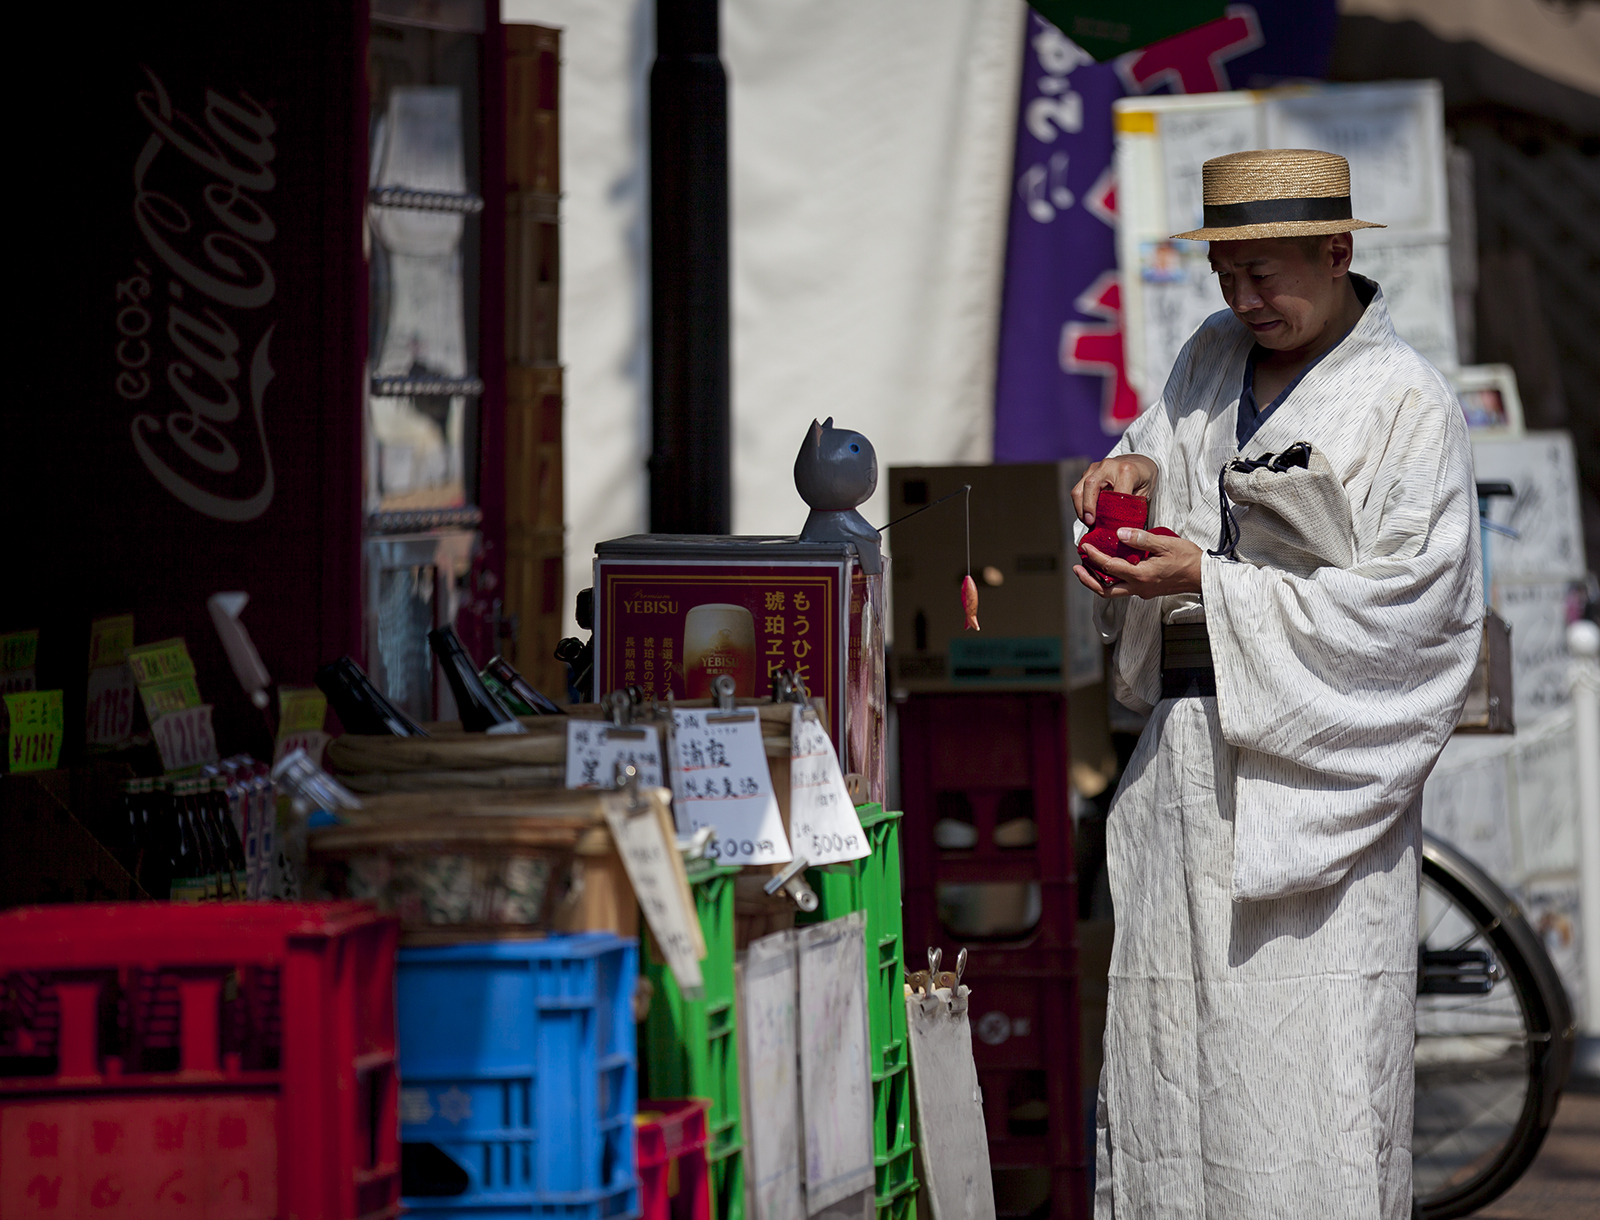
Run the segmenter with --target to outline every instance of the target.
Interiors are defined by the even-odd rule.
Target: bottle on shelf
[[[219,896],[227,900],[242,901],[247,897],[246,866],[244,848],[229,807],[226,778],[220,774],[199,782],[207,788],[206,813],[214,835],[219,855]]]
[[[463,727],[469,732],[482,732],[496,734],[515,734],[527,731],[517,718],[485,685],[452,627],[446,626],[429,632],[428,641],[453,692]]]
[[[143,804],[140,813],[140,836],[145,846],[138,879],[144,891],[156,900],[168,899],[172,880],[171,863],[173,822],[169,781],[163,778],[153,778],[142,781]]]
[[[146,780],[137,778],[123,781],[121,785],[123,805],[118,832],[120,850],[118,854],[131,876],[137,881],[139,877],[143,843],[141,832],[141,811],[143,806]]]
[[[217,882],[215,868],[208,845],[195,816],[194,780],[181,779],[172,782],[170,868],[170,899],[175,902],[198,903],[214,900]]]
[[[495,655],[479,674],[486,686],[519,715],[564,715],[562,709],[535,688],[503,657]]]
[[[346,732],[358,734],[427,737],[428,733],[378,691],[368,676],[352,658],[346,656],[319,668],[314,679],[341,721]]]

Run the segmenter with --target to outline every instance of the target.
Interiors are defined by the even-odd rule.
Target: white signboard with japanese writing
[[[678,834],[689,836],[705,826],[716,832],[705,854],[721,863],[741,865],[788,862],[792,857],[766,759],[758,714],[752,709],[736,713],[697,709],[676,711],[671,777]]]
[[[605,798],[604,812],[615,843],[656,946],[686,998],[697,998],[704,983],[699,963],[706,955],[706,948],[664,800],[665,791],[658,788],[640,793],[638,808],[630,808],[625,797]]]
[[[1452,369],[1458,361],[1448,250],[1449,232],[1441,90],[1434,80],[1373,84],[1344,84],[1211,94],[1127,97],[1115,103],[1118,248],[1126,368],[1145,407],[1157,400],[1182,346],[1207,317],[1226,307],[1209,267],[1207,243],[1171,240],[1173,234],[1202,226],[1202,166],[1208,158],[1263,148],[1317,149],[1342,155],[1350,162],[1353,216],[1389,226],[1355,233],[1353,270],[1379,282],[1398,334],[1441,368]]]
[[[790,832],[794,848],[813,866],[859,859],[872,853],[847,789],[831,739],[814,710],[796,705],[791,734]]]
[[[797,929],[799,989],[798,1018],[807,1210],[812,1215],[874,1185],[873,1105],[866,992],[864,912],[854,912],[846,917]]]
[[[738,1030],[744,1046],[741,1082],[750,1119],[746,1134],[747,1172],[754,1203],[754,1220],[806,1220],[800,1140],[799,1050],[797,1036],[797,964],[794,931],[788,929],[750,942],[742,971]]]
[[[659,732],[652,726],[620,727],[603,722],[569,718],[567,723],[566,788],[573,789],[613,787],[617,764],[633,765],[638,771],[638,784],[643,787],[661,787],[664,783]]]

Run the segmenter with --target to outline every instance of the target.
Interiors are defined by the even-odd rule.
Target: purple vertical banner
[[[1079,456],[1101,458],[1142,406],[1124,372],[1121,299],[1115,252],[1116,187],[1112,167],[1112,102],[1128,94],[1207,92],[1319,79],[1325,74],[1337,23],[1336,0],[1259,0],[1229,7],[1224,17],[1101,65],[1031,10],[1025,36],[996,380],[994,457],[997,462],[1040,461]]]

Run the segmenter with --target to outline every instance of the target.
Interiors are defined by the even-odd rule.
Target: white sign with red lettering
[[[321,729],[292,732],[281,737],[277,742],[274,757],[274,764],[298,748],[303,748],[314,763],[321,768],[323,751],[331,739],[329,734]]]
[[[166,771],[170,773],[193,769],[219,760],[218,749],[212,725],[212,705],[202,704],[159,717],[152,725],[152,731]]]
[[[131,667],[125,663],[90,670],[87,689],[86,740],[90,746],[118,747],[127,744],[132,737],[135,709],[138,699],[137,687]]]

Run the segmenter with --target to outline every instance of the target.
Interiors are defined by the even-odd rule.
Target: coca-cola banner
[[[60,29],[27,45],[53,66],[30,107],[39,155],[11,166],[35,191],[37,224],[12,229],[29,287],[52,306],[31,316],[29,341],[14,352],[28,387],[24,439],[7,453],[10,506],[28,506],[23,566],[10,569],[0,625],[40,627],[39,672],[68,693],[67,725],[81,732],[91,618],[132,612],[140,642],[183,636],[222,741],[254,744],[264,725],[240,692],[205,610],[210,593],[239,589],[251,595],[244,619],[274,680],[306,685],[318,660],[359,648],[360,418],[366,282],[363,248],[366,5],[350,3],[277,6],[211,3],[95,7],[73,18],[87,30]]]
[[[1224,17],[1101,65],[1031,10],[1026,29],[997,371],[994,458],[1005,463],[1103,456],[1141,406],[1124,370],[1120,296],[1114,245],[1116,187],[1112,170],[1112,102],[1128,94],[1211,92],[1321,78],[1326,70],[1338,17],[1334,0],[1255,0],[1228,6]]]

